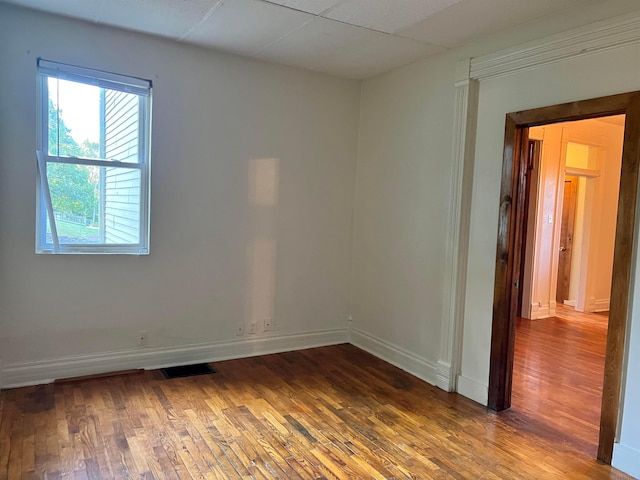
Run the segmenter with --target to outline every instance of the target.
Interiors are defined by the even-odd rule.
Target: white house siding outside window
[[[36,238],[36,253],[103,253],[146,254],[149,250],[150,117],[151,101],[151,82],[146,80],[38,59],[39,130],[37,151],[38,175],[38,190]]]

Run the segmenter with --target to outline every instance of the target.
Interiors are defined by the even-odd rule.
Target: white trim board
[[[640,451],[620,443],[614,444],[613,456],[611,465],[615,468],[624,472],[636,478],[640,478]]]
[[[403,370],[432,385],[436,385],[438,376],[438,365],[422,357],[420,357],[386,341],[379,339],[372,335],[357,329],[352,329],[350,335],[350,343],[355,346],[370,353],[375,356]]]
[[[457,381],[458,389],[458,393],[486,407],[488,403],[488,387],[476,381],[462,375],[459,375]]]
[[[178,347],[168,347],[131,350],[65,357],[57,359],[13,364],[5,364],[2,373],[3,383],[1,388],[11,388],[52,382],[57,379],[70,378],[133,369],[153,369],[195,363],[211,362],[305,349],[310,348],[347,343],[349,335],[347,328],[327,331],[266,337],[257,339],[226,341],[187,345]]]
[[[47,383],[60,379],[135,369],[155,369],[192,363],[211,362],[298,350],[309,348],[349,343],[433,385],[437,385],[439,369],[437,364],[359,330],[336,329],[328,331],[263,338],[254,340],[227,341],[188,345],[184,346],[121,351],[65,357],[58,359],[4,365],[2,388],[12,388]]]
[[[589,309],[590,312],[602,312],[609,311],[610,307],[610,299],[597,299],[590,302]]]
[[[469,60],[458,62],[456,73],[452,153],[452,178],[449,186],[448,215],[449,221],[447,226],[444,276],[443,305],[441,324],[440,350],[438,362],[437,387],[450,392],[456,390],[456,376],[460,362],[460,353],[462,342],[461,331],[464,315],[465,289],[468,254],[472,176],[468,173],[473,171],[475,132],[475,123],[471,116],[477,111],[478,93],[478,82],[469,78]]]
[[[557,312],[557,307],[554,301],[553,305],[542,305],[532,304],[531,309],[531,320],[543,319],[555,316]]]
[[[552,63],[558,62],[595,53],[613,49],[640,42],[640,16],[636,13],[617,17],[570,30],[548,37],[479,57],[471,60],[470,78],[481,80],[506,75]]]

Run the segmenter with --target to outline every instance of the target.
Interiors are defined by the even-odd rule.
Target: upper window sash
[[[94,70],[76,66],[50,61],[40,58],[37,63],[37,71],[40,75],[78,82],[113,90],[121,91],[147,97],[150,95],[150,90],[153,83],[149,80],[141,79],[108,72]]]
[[[136,95],[140,104],[138,134],[138,151],[135,161],[111,158],[97,158],[100,160],[120,163],[128,165],[134,163],[147,164],[150,154],[148,140],[150,132],[151,104],[151,92],[152,82],[148,80],[92,69],[51,61],[40,58],[37,61],[37,74],[39,78],[38,86],[42,103],[40,113],[41,117],[38,127],[38,147],[50,161],[55,158],[66,158],[89,159],[85,157],[80,157],[65,155],[58,151],[52,154],[49,153],[49,120],[46,114],[49,91],[48,78],[70,81],[115,91]]]

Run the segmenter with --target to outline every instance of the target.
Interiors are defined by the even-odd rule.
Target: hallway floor
[[[519,319],[517,325],[513,380],[512,409],[532,421],[527,427],[571,444],[578,449],[595,457],[597,450],[608,319],[607,313],[579,313],[570,307],[559,305],[556,317],[535,320]]]

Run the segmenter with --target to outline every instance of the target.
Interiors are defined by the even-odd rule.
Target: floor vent
[[[215,371],[209,364],[205,363],[196,364],[172,367],[165,368],[161,369],[164,376],[168,379],[186,377],[215,373]]]

